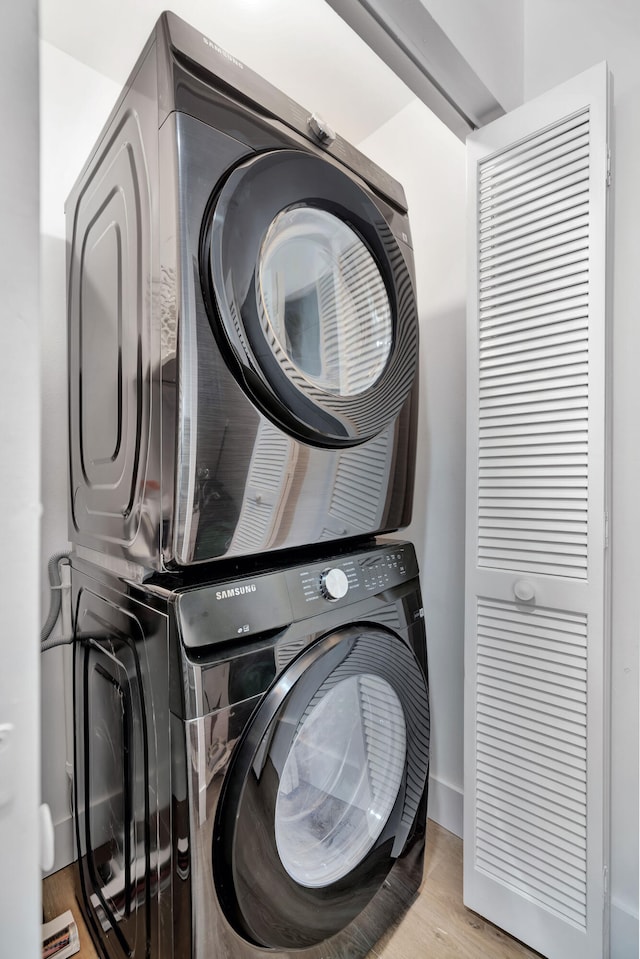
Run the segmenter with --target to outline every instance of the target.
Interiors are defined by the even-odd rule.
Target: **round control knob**
[[[346,574],[340,568],[331,568],[326,570],[321,574],[320,583],[320,590],[325,599],[331,601],[335,601],[344,597],[348,590],[348,580]]]

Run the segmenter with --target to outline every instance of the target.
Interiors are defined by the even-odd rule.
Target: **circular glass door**
[[[231,173],[212,202],[201,245],[202,287],[212,329],[241,385],[267,416],[291,434],[312,444],[338,447],[358,444],[378,434],[400,413],[411,391],[417,368],[417,320],[412,280],[408,263],[382,212],[361,186],[333,163],[303,152],[284,150],[263,154],[242,163]]]
[[[324,940],[344,928],[371,900],[415,831],[424,800],[428,767],[429,715],[425,671],[409,646],[398,636],[379,626],[351,626],[317,641],[289,666],[258,707],[233,757],[217,810],[213,854],[214,877],[220,901],[229,921],[247,939],[259,945],[279,949],[301,948]]]
[[[339,218],[324,210],[300,207],[279,212],[268,230],[260,250],[258,279],[265,339],[272,347],[276,358],[281,350],[302,377],[320,389],[337,396],[357,396],[375,384],[386,368],[392,348],[393,330],[391,306],[382,275],[368,248],[357,234]]]
[[[275,840],[280,858],[289,875],[301,885],[316,888],[330,885],[350,873],[373,847],[389,818],[402,784],[406,757],[406,729],[401,702],[390,684],[377,675],[360,674],[341,681],[309,708],[298,729],[285,763],[276,798],[275,813]]]

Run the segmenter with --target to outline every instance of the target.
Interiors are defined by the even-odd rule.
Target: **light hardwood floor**
[[[370,953],[367,959],[484,959],[538,959],[538,955],[462,905],[462,840],[430,820],[428,824],[424,880],[420,894],[398,924],[389,931]],[[43,888],[43,905],[45,922],[70,907],[78,923],[80,935],[80,959],[99,959],[80,915],[74,892],[73,866],[69,866],[45,880]]]

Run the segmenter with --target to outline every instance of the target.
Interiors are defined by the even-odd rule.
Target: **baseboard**
[[[54,850],[55,854],[53,867],[44,876],[50,875],[54,873],[68,865],[76,859],[75,840],[72,815],[68,815],[65,819],[54,824],[54,840],[55,846]]]
[[[428,817],[459,837],[463,836],[463,794],[462,789],[453,786],[441,780],[431,776],[429,782]]]
[[[638,959],[639,953],[639,921],[638,914],[633,912],[624,904],[612,898],[610,914],[610,959]]]

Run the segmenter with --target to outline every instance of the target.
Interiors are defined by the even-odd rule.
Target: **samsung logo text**
[[[244,69],[244,64],[208,38],[203,35],[203,42],[218,54],[238,68],[240,69]]]
[[[217,591],[215,595],[217,600],[227,599],[250,593],[255,593],[257,589],[256,584],[247,584]]]

